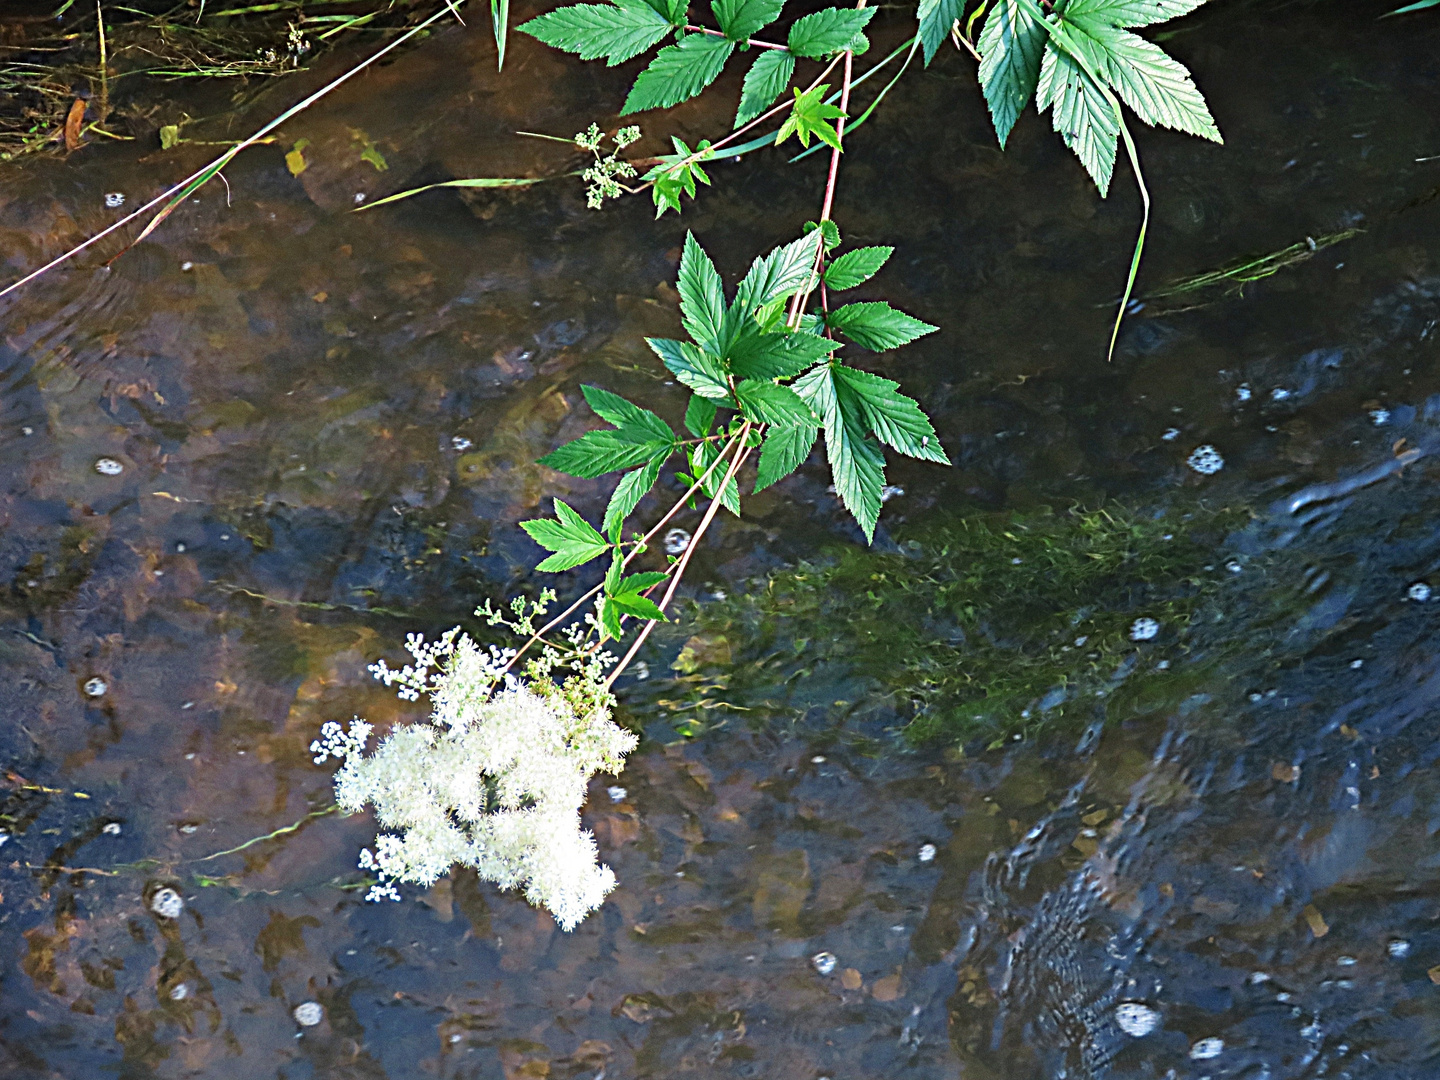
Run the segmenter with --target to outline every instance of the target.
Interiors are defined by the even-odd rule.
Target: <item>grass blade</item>
[[[505,56],[509,8],[509,0],[491,0],[491,10],[493,29],[497,46],[498,56],[497,68],[503,70]]]
[[[578,171],[557,176],[528,178],[471,178],[441,182],[399,192],[354,209],[351,213],[357,213],[401,200],[436,188],[502,188],[523,187],[563,177],[581,175]]]

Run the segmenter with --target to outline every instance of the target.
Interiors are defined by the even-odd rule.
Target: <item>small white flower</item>
[[[1160,1016],[1156,1010],[1145,1004],[1136,1002],[1124,1002],[1117,1006],[1115,1013],[1116,1022],[1123,1032],[1133,1037],[1143,1037],[1154,1031],[1159,1022]]]
[[[150,901],[150,910],[163,919],[172,920],[179,918],[184,906],[184,901],[176,891],[167,887],[163,887],[155,892]]]
[[[1133,622],[1129,632],[1130,639],[1137,642],[1154,639],[1159,634],[1160,625],[1157,620],[1147,617],[1140,617]]]
[[[117,476],[124,472],[124,465],[119,461],[113,458],[107,457],[102,457],[97,459],[94,465],[95,471],[101,475],[110,476]]]
[[[1223,1053],[1225,1046],[1224,1040],[1218,1037],[1209,1037],[1198,1041],[1191,1046],[1188,1056],[1193,1060],[1209,1060],[1218,1057]]]
[[[918,852],[918,860],[922,863],[930,863],[936,858],[937,852],[937,847],[933,844],[927,843],[922,845]]]
[[[317,1025],[322,1021],[324,1014],[323,1007],[316,1001],[307,1001],[297,1006],[293,1011],[292,1015],[297,1024],[303,1027],[312,1027]]]
[[[817,972],[823,976],[828,976],[833,972],[838,962],[834,954],[827,951],[823,951],[812,956],[811,961]]]
[[[1187,459],[1187,465],[1193,470],[1203,475],[1211,475],[1221,470],[1225,463],[1223,457],[1213,445],[1205,444],[1196,448]]]

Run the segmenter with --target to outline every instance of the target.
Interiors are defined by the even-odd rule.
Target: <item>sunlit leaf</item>
[[[924,53],[924,62],[928,66],[941,46],[947,39],[956,20],[961,17],[966,0],[921,0],[917,12],[919,32]]]
[[[783,426],[814,426],[819,421],[808,406],[792,389],[767,380],[743,380],[736,385],[736,397],[743,415],[752,422]]]
[[[825,270],[824,277],[826,285],[831,289],[843,291],[858,286],[878,272],[894,251],[892,246],[876,246],[856,249],[837,257]]]
[[[844,8],[830,7],[801,18],[792,25],[788,37],[788,45],[791,52],[801,57],[818,58],[845,49],[868,24],[875,14],[875,8]]]
[[[610,550],[610,543],[570,507],[559,499],[554,499],[554,505],[558,520],[539,519],[521,522],[521,526],[538,545],[554,553],[538,564],[537,569],[549,572],[559,572],[582,564]]]
[[[860,526],[868,541],[872,541],[881,506],[881,494],[884,484],[884,457],[879,445],[866,436],[862,414],[844,409],[835,384],[832,365],[821,365],[796,382],[793,388],[823,420],[827,456],[837,494]]]
[[[842,306],[826,316],[826,324],[860,346],[877,352],[900,347],[922,336],[935,332],[939,328],[924,322],[896,309],[884,302],[861,302]]]
[[[994,0],[995,4],[985,22],[978,45],[982,60],[979,71],[980,80],[999,143],[1002,150],[1018,117],[1036,90],[1047,33],[1016,0]]]
[[[784,0],[712,0],[712,9],[723,33],[733,41],[742,43],[780,16]]]
[[[673,27],[655,8],[642,0],[618,0],[611,4],[583,4],[560,8],[530,20],[518,27],[518,31],[528,34],[553,47],[578,54],[582,61],[605,57],[610,67],[630,59],[656,44],[672,31]]]
[[[1102,197],[1107,194],[1117,150],[1119,134],[1118,118],[1100,89],[1072,57],[1061,53],[1051,42],[1045,50],[1037,92],[1037,107],[1042,111],[1053,106],[1053,127],[1076,154],[1094,181]]]
[[[837,364],[830,367],[839,394],[847,405],[852,399],[864,418],[866,427],[884,443],[909,456],[941,464],[950,463],[928,418],[913,399],[898,392],[898,383],[873,374]]]
[[[679,293],[682,323],[686,332],[701,348],[713,348],[720,335],[725,315],[725,300],[721,279],[712,262],[691,233],[687,233],[682,253],[677,285]]]
[[[759,458],[757,477],[754,491],[758,492],[791,474],[806,460],[813,446],[818,430],[817,426],[796,426],[792,427],[772,427],[766,434]]]
[[[1083,34],[1095,41],[1103,52],[1103,66],[1094,65],[1123,101],[1146,123],[1175,129],[1217,142],[1223,141],[1205,102],[1187,69],[1152,43],[1129,32],[1089,19],[1066,18],[1073,34]]]
[[[734,125],[737,129],[765,112],[787,88],[794,71],[795,59],[790,52],[778,50],[762,50],[746,75],[742,89],[742,94]]]
[[[637,441],[648,438],[663,441],[669,441],[675,438],[673,430],[653,412],[630,403],[618,395],[598,387],[583,384],[582,393],[593,411],[602,418],[633,435]]]
[[[697,95],[717,78],[735,47],[735,43],[723,37],[695,33],[687,35],[674,45],[661,49],[649,66],[641,73],[626,99],[621,116],[653,108],[668,108]]]
[[[714,401],[693,393],[687,405],[684,421],[686,427],[696,438],[702,438],[708,435],[715,419],[717,408]]]
[[[607,506],[602,528],[605,533],[610,534],[614,528],[632,513],[641,500],[653,487],[657,480],[665,458],[658,456],[642,467],[626,474],[617,486]]]
[[[693,344],[672,339],[646,338],[647,343],[679,381],[704,397],[715,399],[723,399],[729,397],[729,386],[719,361]]]

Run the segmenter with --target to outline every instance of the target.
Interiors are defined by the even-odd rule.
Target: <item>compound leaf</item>
[[[775,300],[786,298],[810,286],[822,237],[821,231],[814,230],[798,239],[778,247],[766,255],[756,259],[738,287],[736,300],[731,312],[742,317],[752,316],[756,309]]]
[[[1072,57],[1063,53],[1051,42],[1045,50],[1037,92],[1037,106],[1042,112],[1053,105],[1053,126],[1067,146],[1075,152],[1096,184],[1102,197],[1107,194],[1116,156],[1119,136],[1118,118],[1101,90]],[[1073,34],[1068,37],[1081,39],[1075,43],[1083,47],[1084,35]]]
[[[879,446],[865,435],[862,415],[855,410],[845,408],[834,379],[834,364],[817,368],[795,383],[795,390],[823,420],[827,455],[837,493],[866,536],[868,542],[872,540],[881,505],[881,494],[884,484],[884,458]]]
[[[1064,19],[1093,16],[1113,26],[1122,27],[1137,27],[1151,25],[1188,14],[1207,0],[1072,0],[1064,8]]]
[[[1192,81],[1189,71],[1154,44],[1132,33],[1087,18],[1069,20],[1073,37],[1078,33],[1090,37],[1103,51],[1104,66],[1094,65],[1124,102],[1146,123],[1175,129],[1217,142],[1223,141],[1203,97]]]
[[[591,409],[603,419],[633,435],[637,440],[648,439],[673,441],[675,437],[673,430],[653,412],[635,405],[613,393],[595,386],[582,385],[582,392]]]
[[[854,405],[863,416],[867,427],[884,443],[909,456],[942,464],[950,464],[929,420],[914,400],[898,392],[898,383],[867,372],[837,364],[831,367],[838,392],[846,405]]]
[[[738,377],[750,379],[765,379],[790,378],[804,371],[839,347],[835,341],[804,332],[786,332],[762,333],[752,324],[743,329],[732,344],[726,358],[730,368]]]
[[[609,472],[633,467],[663,454],[668,455],[674,448],[673,440],[637,439],[623,430],[597,430],[588,432],[539,459],[540,464],[579,478],[592,479]]]
[[[684,421],[686,427],[696,438],[703,438],[708,435],[717,411],[715,402],[698,394],[692,394],[686,409]]]
[[[554,504],[558,520],[538,519],[519,523],[537,544],[554,553],[538,564],[537,569],[549,572],[557,572],[572,568],[599,556],[610,549],[610,543],[570,507],[556,498]]]
[[[734,42],[722,37],[697,33],[687,35],[674,45],[662,48],[647,68],[640,74],[631,90],[621,111],[622,116],[653,108],[668,108],[697,95],[717,78],[735,47]]]

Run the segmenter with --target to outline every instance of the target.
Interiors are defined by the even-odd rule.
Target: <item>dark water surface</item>
[[[330,777],[305,750],[323,721],[359,714],[380,725],[421,715],[370,679],[364,665],[523,586],[536,553],[515,524],[557,494],[596,519],[613,483],[567,480],[532,461],[593,423],[577,387],[595,381],[675,415],[683,402],[641,340],[679,330],[672,281],[685,228],[695,229],[729,280],[816,213],[823,161],[720,164],[694,210],[656,222],[639,199],[594,214],[572,181],[467,197],[446,191],[357,215],[354,201],[453,176],[535,175],[572,167],[562,146],[514,136],[611,123],[627,78],[517,41],[499,78],[485,26],[447,29],[288,124],[283,144],[250,150],[132,253],[63,270],[0,304],[0,757],[0,1073],[7,1077],[959,1077],[1434,1077],[1440,1070],[1440,604],[1407,599],[1412,584],[1440,581],[1440,262],[1440,153],[1440,17],[1380,22],[1353,7],[1216,3],[1166,39],[1209,95],[1226,147],[1147,130],[1140,136],[1157,213],[1140,289],[1349,229],[1364,230],[1255,285],[1147,301],[1105,364],[1106,313],[1128,261],[1138,204],[1123,172],[1103,203],[1042,121],[1026,116],[1005,155],[995,149],[970,62],[954,52],[905,80],[849,149],[835,215],[849,240],[898,248],[873,289],[945,331],[866,365],[900,379],[932,414],[956,467],[896,464],[875,558],[945,559],[944,531],[1083,506],[1168,523],[1203,548],[1183,587],[1205,600],[1142,646],[1124,633],[1173,582],[1122,584],[1074,616],[1097,621],[1093,676],[1062,672],[1029,721],[991,716],[1005,742],[911,748],[898,733],[926,696],[876,668],[856,612],[896,576],[848,577],[791,619],[754,602],[801,564],[857,546],[818,461],[747,507],[696,559],[691,616],[644,654],[650,678],[624,682],[623,717],[648,735],[621,779],[598,777],[586,818],[622,885],[575,933],[463,873],[399,904],[364,904],[355,859],[374,822],[328,816]],[[202,161],[204,150],[133,143],[11,167],[0,192],[0,243],[9,279],[107,223]],[[733,79],[669,117],[642,120],[648,136],[716,137],[738,91]],[[334,66],[265,92],[245,118],[208,120],[209,138],[250,129]],[[981,690],[1001,674],[968,665],[976,639],[937,625],[935,642]],[[156,109],[155,124],[220,112],[201,89]],[[1203,477],[1184,465],[1197,445],[1216,445],[1226,467]],[[178,921],[148,910],[166,886],[185,898]],[[306,1000],[323,1005],[323,1022],[301,1030],[290,1014]],[[308,169],[292,178],[283,154],[303,137]],[[1152,1034],[1126,1033],[1139,1004],[1157,1014]],[[232,854],[205,858],[304,819],[304,826]],[[882,15],[877,43],[904,31],[898,10]]]

